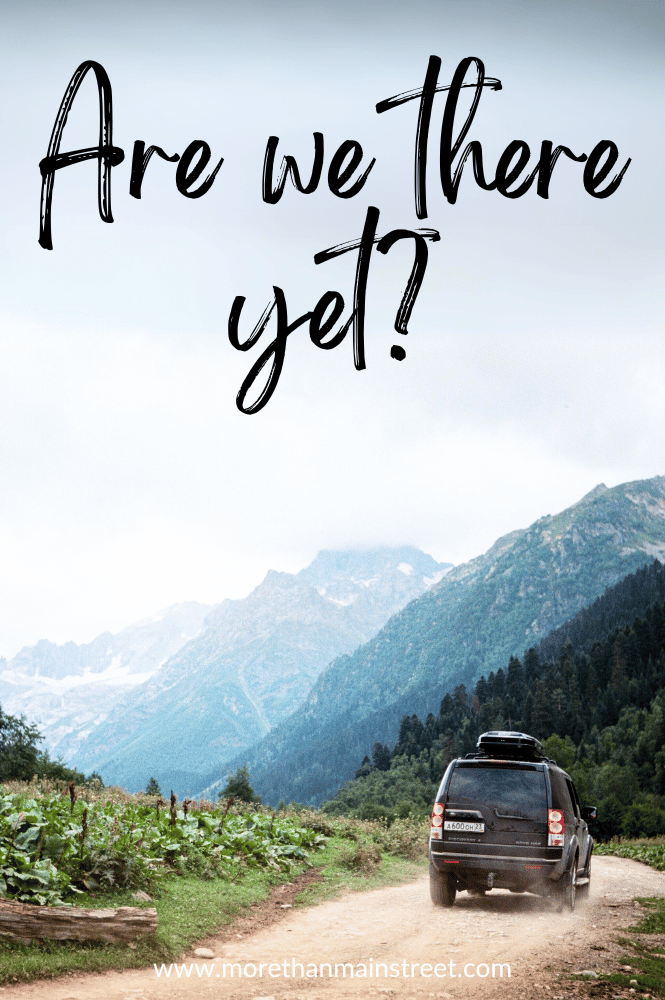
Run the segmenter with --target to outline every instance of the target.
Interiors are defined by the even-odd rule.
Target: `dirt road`
[[[215,960],[186,956],[186,969],[194,964],[189,977],[173,968],[157,977],[154,969],[99,975],[69,976],[60,980],[4,988],[3,1000],[210,1000],[266,1000],[352,1000],[367,996],[382,1000],[496,997],[500,1000],[573,996],[574,988],[559,974],[585,970],[616,971],[618,952],[611,939],[640,915],[631,902],[634,896],[665,895],[665,875],[638,863],[618,858],[594,858],[591,897],[571,914],[556,914],[548,903],[531,896],[493,891],[483,898],[460,894],[453,909],[436,909],[430,904],[427,877],[404,886],[354,894],[307,909],[283,910],[274,902],[281,919],[259,931],[220,940],[213,938],[201,943],[213,951]]]

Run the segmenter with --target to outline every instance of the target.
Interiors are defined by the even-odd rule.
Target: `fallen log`
[[[46,938],[54,940],[77,940],[81,941],[100,940],[112,943],[132,943],[137,939],[154,933],[157,926],[157,913],[155,908],[121,907],[114,909],[85,909],[65,906],[55,907],[21,903],[0,899],[0,938],[26,943],[35,938]]]

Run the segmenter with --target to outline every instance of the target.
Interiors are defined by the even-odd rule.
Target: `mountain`
[[[322,675],[299,710],[250,751],[230,764],[248,763],[254,788],[268,801],[318,802],[333,795],[343,781],[349,778],[377,739],[384,742],[396,740],[400,720],[405,713],[425,715],[436,708],[444,695],[461,682],[469,686],[480,676],[505,665],[511,655],[519,655],[598,597],[607,588],[648,561],[665,553],[665,476],[608,488],[602,483],[572,507],[500,538],[485,554],[451,570],[437,585],[397,613],[371,641],[351,654],[337,658]],[[221,768],[210,773],[210,791],[219,787]]]
[[[81,770],[100,772],[105,780],[138,791],[152,774],[163,787],[172,787],[180,794],[201,786],[207,772],[253,744],[286,718],[301,704],[317,678],[332,659],[366,642],[403,605],[439,580],[451,565],[439,563],[413,547],[350,552],[321,552],[311,565],[296,575],[271,571],[260,585],[243,600],[226,600],[211,611],[200,634],[171,657],[156,675],[115,702],[104,721],[94,728],[67,761]]]
[[[51,755],[70,759],[95,726],[103,722],[117,699],[125,692],[149,680],[174,653],[199,632],[212,606],[191,602],[174,605],[150,617],[134,623],[115,635],[105,631],[89,644],[78,645],[71,641],[60,646],[43,639],[32,647],[25,647],[10,661],[0,661],[0,703],[8,714],[28,716],[29,721],[37,724]]]
[[[430,557],[412,547],[402,547],[395,549],[377,549],[366,551],[322,551],[308,567],[300,571],[297,577],[315,588],[320,595],[342,607],[353,606],[354,617],[366,633],[374,633],[395,613],[411,600],[440,581],[445,574],[452,569],[452,564],[437,563]]]

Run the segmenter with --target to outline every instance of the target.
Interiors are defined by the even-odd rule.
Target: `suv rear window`
[[[547,808],[547,795],[544,774],[540,768],[519,766],[483,766],[462,763],[454,769],[448,790],[448,799],[457,802],[463,800],[477,803],[481,802],[491,806],[501,806],[516,813],[536,807]]]

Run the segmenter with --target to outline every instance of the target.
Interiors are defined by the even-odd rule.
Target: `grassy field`
[[[235,856],[232,868],[229,861],[224,870],[207,865],[203,873],[186,869],[175,857],[148,886],[151,902],[137,902],[133,895],[137,885],[106,891],[99,889],[79,893],[67,901],[82,907],[154,906],[159,916],[157,933],[130,946],[89,943],[39,941],[26,945],[8,941],[0,942],[0,985],[76,972],[93,972],[140,967],[178,959],[196,943],[232,922],[249,907],[268,898],[277,885],[290,882],[295,875],[315,868],[321,879],[308,885],[293,901],[296,906],[311,905],[343,892],[376,888],[413,879],[425,870],[427,826],[420,821],[398,820],[389,830],[385,823],[332,817],[310,810],[280,813],[278,818],[285,828],[307,829],[310,844],[303,857],[294,857],[263,867],[256,863],[256,853]],[[261,814],[261,823],[271,814],[264,809]],[[247,821],[257,814],[250,811]]]

